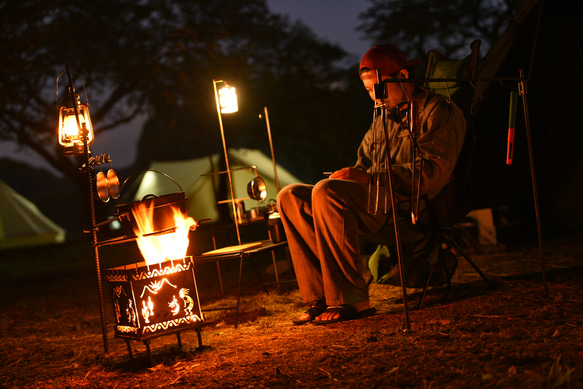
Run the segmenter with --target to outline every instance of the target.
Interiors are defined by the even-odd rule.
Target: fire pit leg
[[[150,340],[148,339],[149,340],[144,340],[144,344],[145,344],[148,356],[149,359],[151,364],[153,364],[153,360],[151,355]]]
[[[179,349],[183,348],[182,347],[181,337],[180,332],[177,332],[176,334],[178,346]]]
[[[129,358],[132,359],[133,359],[133,354],[131,346],[131,344],[130,340],[127,340],[125,341],[127,346]]]
[[[196,328],[196,330],[195,330],[197,334],[199,348],[202,348],[202,343],[201,328]]]

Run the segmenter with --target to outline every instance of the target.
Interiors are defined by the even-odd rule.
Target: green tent
[[[217,199],[218,183],[219,174],[212,174],[220,171],[220,162],[225,159],[223,154],[216,153],[211,156],[188,160],[153,162],[139,181],[133,200],[139,200],[144,196],[151,194],[162,195],[179,191],[181,187],[188,199],[186,206],[188,215],[196,219],[205,219],[218,220],[217,202],[224,199]],[[255,166],[257,170],[257,174],[263,178],[267,187],[267,198],[263,204],[276,201],[277,189],[273,161],[258,149],[228,149],[229,164],[232,171],[232,179],[235,199],[244,198],[245,209],[249,210],[262,204],[248,198],[247,185],[255,175],[255,170],[248,167]],[[289,184],[302,182],[279,164],[276,168],[280,189]],[[171,180],[158,172],[163,173],[171,178]]]
[[[4,182],[0,181],[0,250],[24,247],[63,243],[65,240],[65,230],[57,225],[40,212],[36,205],[18,193]]]

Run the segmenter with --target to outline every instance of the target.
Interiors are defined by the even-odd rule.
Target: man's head
[[[395,73],[404,68],[415,65],[420,63],[422,61],[408,61],[402,52],[395,46],[391,44],[385,44],[381,45],[377,45],[370,49],[363,57],[360,63],[360,74],[366,73],[372,71],[376,75],[377,70],[380,70],[383,77],[391,76]]]
[[[360,77],[365,87],[373,100],[375,99],[374,92],[374,84],[378,83],[377,76],[377,71],[380,71],[381,79],[393,79],[398,78],[407,79],[410,75],[408,68],[421,62],[422,61],[408,61],[402,52],[395,46],[391,44],[376,45],[368,51],[363,57],[360,63]],[[397,83],[388,83],[387,87],[389,96],[388,101],[389,108],[395,107],[398,103],[402,102],[405,93],[402,86]],[[405,88],[411,88],[411,85]]]

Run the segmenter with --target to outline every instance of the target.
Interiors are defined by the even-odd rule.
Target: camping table
[[[202,255],[193,257],[194,263],[206,263],[213,262],[217,263],[221,261],[239,259],[239,269],[236,306],[234,307],[226,307],[221,309],[236,309],[236,316],[235,329],[238,325],[240,303],[241,283],[242,279],[243,261],[253,255],[263,252],[269,251],[273,252],[276,248],[287,246],[287,241],[275,242],[269,240],[257,242],[227,247],[209,252]],[[266,293],[268,293],[267,289],[256,269],[255,269],[260,282]],[[277,272],[277,268],[273,269]]]

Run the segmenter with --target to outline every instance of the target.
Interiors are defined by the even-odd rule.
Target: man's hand
[[[361,183],[368,183],[370,178],[369,174],[359,169],[356,169],[351,167],[347,167],[337,171],[331,174],[329,178],[336,179],[341,179],[353,181]]]

